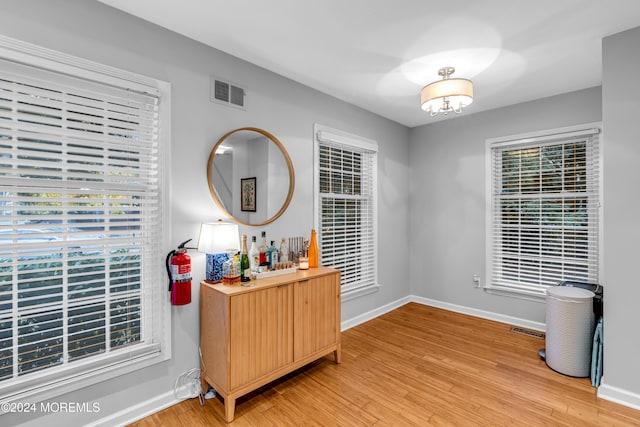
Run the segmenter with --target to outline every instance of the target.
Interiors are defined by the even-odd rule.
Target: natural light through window
[[[44,384],[74,377],[144,355],[159,353],[161,349],[160,307],[154,294],[161,277],[161,232],[162,228],[159,120],[160,90],[151,88],[147,91],[133,90],[124,79],[121,87],[40,67],[23,65],[9,60],[0,60],[0,398],[35,392]]]
[[[377,289],[376,240],[377,233],[376,218],[376,191],[377,144],[372,141],[320,126],[316,126],[316,194],[317,206],[316,213],[321,264],[340,269],[343,295],[350,292],[355,296],[359,292],[365,292]]]
[[[489,235],[491,259],[488,266],[491,273],[489,287],[496,289],[509,289],[526,293],[543,295],[545,288],[564,280],[592,283],[599,283],[599,229],[600,225],[599,144],[599,130],[588,128],[514,140],[489,142],[491,207]]]

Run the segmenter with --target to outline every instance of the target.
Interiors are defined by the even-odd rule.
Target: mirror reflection
[[[209,157],[207,172],[210,192],[217,205],[236,221],[246,225],[265,225],[277,219],[287,208],[293,193],[294,183],[294,175],[292,163],[284,147],[278,139],[266,131],[256,128],[241,128],[230,132],[223,136],[214,147]]]

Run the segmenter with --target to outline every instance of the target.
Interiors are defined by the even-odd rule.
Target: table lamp
[[[239,233],[237,224],[225,223],[220,220],[215,223],[203,223],[201,226],[197,250],[206,253],[206,277],[205,281],[209,283],[219,283],[222,279],[222,267],[224,262],[229,259],[229,253],[233,254],[239,250]]]

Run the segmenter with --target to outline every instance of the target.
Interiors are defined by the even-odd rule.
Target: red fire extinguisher
[[[187,249],[185,246],[191,239],[183,242],[175,249],[168,253],[166,260],[166,267],[169,278],[169,290],[171,294],[171,305],[185,305],[191,303],[191,284],[192,280],[191,269],[191,262],[190,257],[187,253]]]

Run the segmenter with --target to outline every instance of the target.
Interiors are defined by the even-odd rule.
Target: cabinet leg
[[[236,398],[226,397],[224,399],[225,413],[225,418],[227,422],[229,422],[233,421],[235,410],[235,408]]]
[[[336,365],[341,363],[341,344],[338,344],[336,350],[333,351],[334,355]]]

